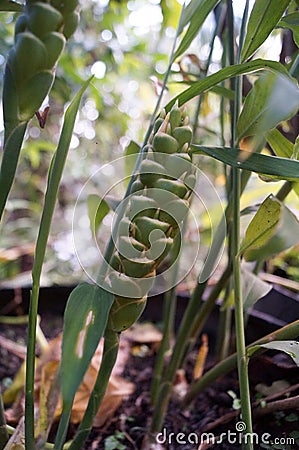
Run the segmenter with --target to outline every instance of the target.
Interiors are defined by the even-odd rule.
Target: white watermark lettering
[[[252,433],[246,432],[246,424],[242,421],[238,421],[235,426],[235,430],[228,430],[219,435],[209,432],[198,433],[194,432],[187,433],[181,432],[176,433],[172,432],[168,433],[167,428],[164,427],[162,431],[156,435],[156,442],[159,444],[166,444],[171,445],[175,444],[179,445],[194,444],[198,446],[198,450],[201,450],[203,445],[212,445],[224,443],[233,444],[251,444],[257,446],[261,444],[273,445],[295,445],[295,438],[291,437],[272,437],[270,433],[264,433],[260,434],[253,432]]]

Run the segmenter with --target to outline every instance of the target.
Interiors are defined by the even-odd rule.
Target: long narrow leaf
[[[279,223],[280,218],[281,214],[281,203],[274,197],[271,194],[260,206],[258,210],[252,219],[248,226],[240,249],[240,253],[244,253],[247,249],[254,249],[262,247],[273,235]]]
[[[249,19],[247,28],[247,32],[241,55],[241,60],[242,62],[246,60],[257,50],[270,34],[277,24],[291,0],[256,0]]]
[[[287,139],[279,130],[275,129],[274,129],[267,132],[265,137],[268,143],[274,152],[277,156],[287,158],[291,158],[292,155],[294,150],[294,144]]]
[[[183,17],[183,27],[190,19],[190,24],[187,31],[174,55],[174,60],[178,57],[186,50],[187,50],[191,43],[198,33],[202,25],[206,19],[208,15],[219,2],[219,0],[193,0],[188,6],[185,11],[185,15]]]
[[[283,19],[278,23],[278,27],[279,26],[291,29],[293,33],[293,38],[297,46],[299,46],[299,10],[288,15],[283,17]]]
[[[3,154],[0,171],[0,222],[4,210],[7,198],[14,180],[16,170],[21,149],[23,141],[27,126],[27,122],[23,122],[14,128],[4,145]]]
[[[201,3],[201,0],[191,0],[189,4],[185,7],[184,11],[183,11],[180,25],[178,29],[178,33],[180,34],[183,31],[184,27],[188,25],[188,24],[191,20],[193,16],[196,12],[198,8],[198,7]]]
[[[82,96],[90,82],[90,78],[84,84],[75,97],[67,109],[57,149],[52,161],[51,166],[49,171],[48,182],[38,236],[36,246],[35,257],[32,272],[33,283],[30,300],[30,305],[28,331],[28,338],[26,368],[26,402],[25,429],[26,447],[31,448],[34,444],[34,382],[35,354],[36,328],[39,290],[41,273],[53,214],[57,198],[57,194],[65,163],[72,135],[76,117]]]
[[[257,276],[250,271],[242,267],[242,278],[243,282],[242,285],[242,297],[244,308],[246,311],[254,305],[257,301],[263,297],[268,294],[272,287],[269,283],[267,283]]]
[[[113,294],[104,290],[96,285],[84,283],[76,287],[69,297],[64,317],[61,369],[61,387],[63,403],[63,408],[60,422],[55,444],[55,449],[62,449],[66,435],[73,402],[76,392],[90,363],[92,357],[104,332],[107,322],[110,309],[114,299]]]
[[[239,140],[247,136],[252,136],[261,135],[271,129],[275,128],[279,123],[292,117],[297,111],[299,107],[299,92],[297,82],[289,77],[281,74],[270,72],[260,76],[247,96],[244,103],[243,109],[240,115],[237,126]]]
[[[61,387],[63,400],[66,405],[71,403],[87,369],[93,355],[104,332],[106,325],[110,308],[113,302],[114,297],[112,293],[106,291],[96,285],[92,285],[87,283],[84,283],[77,286],[70,294],[64,316],[63,340],[62,347],[61,374]]]
[[[247,353],[247,354],[250,358],[254,353],[262,348],[263,348],[285,352],[287,354],[293,359],[297,366],[299,366],[299,342],[292,340],[277,340],[275,341],[274,341],[257,345],[253,345],[253,346],[248,348]]]
[[[237,148],[221,147],[209,147],[197,145],[192,145],[192,150],[194,154],[199,153],[204,153],[230,166],[254,172],[271,176],[278,179],[294,181],[298,181],[299,177],[299,161],[271,156],[269,156],[262,154],[248,152]]]
[[[298,243],[299,235],[299,222],[295,215],[282,203],[270,194],[263,202],[249,224],[242,243],[241,244],[240,253],[244,256],[246,261],[263,261],[292,247]]]
[[[24,11],[23,10],[23,5],[21,5],[21,4],[11,0],[0,0],[0,11],[20,12]]]
[[[284,74],[289,76],[283,65],[277,62],[268,60],[257,59],[247,63],[239,64],[226,67],[211,75],[195,83],[190,87],[175,97],[167,104],[165,108],[167,112],[168,112],[177,100],[180,106],[199,95],[226,80],[232,77],[265,69]]]

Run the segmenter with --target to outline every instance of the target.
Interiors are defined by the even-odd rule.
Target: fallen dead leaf
[[[203,334],[201,340],[201,345],[198,352],[193,374],[194,381],[198,379],[202,376],[204,369],[209,349],[208,344],[208,338],[207,334]]]
[[[177,370],[175,379],[173,387],[173,397],[179,400],[182,400],[185,396],[187,392],[189,385],[186,378],[185,370],[181,369],[180,369],[178,370]]]
[[[133,393],[135,387],[133,383],[129,382],[120,376],[124,369],[130,353],[130,344],[128,339],[124,338],[121,341],[117,360],[109,381],[108,387],[102,403],[96,416],[94,425],[101,426],[107,423],[113,416],[116,410],[121,403],[123,399]],[[46,426],[45,422],[52,414],[44,409],[49,406],[46,399],[52,387],[60,361],[62,336],[61,334],[49,342],[48,348],[43,353],[37,366],[35,380],[35,404],[36,416],[39,417],[43,427]],[[91,361],[90,365],[76,394],[71,415],[71,422],[76,424],[81,421],[86,409],[90,394],[93,388],[101,362],[103,350],[103,340],[101,340],[95,353]],[[10,409],[6,411],[6,418],[9,423],[17,423],[24,414],[24,395],[18,398]],[[59,419],[62,408],[61,398],[59,398],[56,407],[54,415],[55,420]]]
[[[160,343],[162,339],[162,333],[151,323],[137,323],[125,332],[126,338],[136,343],[143,344],[151,344]]]
[[[2,262],[13,261],[24,255],[33,255],[34,253],[35,248],[35,244],[31,243],[27,243],[29,244],[25,244],[7,249],[0,248],[0,261]]]

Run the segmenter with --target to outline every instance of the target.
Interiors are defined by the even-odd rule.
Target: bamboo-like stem
[[[74,439],[69,447],[70,450],[78,450],[82,449],[83,445],[91,430],[93,421],[105,394],[108,385],[109,379],[117,357],[119,345],[119,334],[107,329],[105,333],[103,355],[99,372],[92,392],[82,421]]]
[[[240,171],[234,167],[233,172],[234,206],[235,207],[233,233],[233,246],[234,260],[233,264],[235,304],[235,326],[236,340],[238,359],[238,368],[240,388],[241,409],[242,419],[246,425],[246,433],[252,433],[252,426],[251,409],[249,385],[248,372],[248,359],[246,353],[244,322],[244,313],[242,293],[241,274],[241,264],[240,257],[238,255],[240,244]],[[249,450],[253,449],[252,443],[248,442],[243,447]]]
[[[218,298],[221,292],[225,287],[232,273],[232,265],[228,264],[217,283],[213,288],[210,293],[207,299],[202,303],[200,308],[197,314],[193,319],[193,321],[190,325],[190,332],[188,346],[188,352],[192,349],[196,342],[206,322],[213,309]]]
[[[233,272],[235,308],[235,326],[238,366],[238,375],[240,387],[241,412],[243,420],[246,426],[246,433],[252,433],[252,420],[250,394],[248,371],[248,358],[246,354],[244,315],[242,292],[241,269],[241,258],[239,254],[240,242],[240,208],[241,186],[241,173],[239,169],[232,167],[232,174],[233,213],[231,258],[233,263]],[[235,101],[232,107],[232,140],[235,145],[237,144],[236,133],[236,127],[242,99],[242,80],[239,76],[236,81],[235,88]],[[247,0],[244,12],[240,36],[239,51],[238,60],[241,50],[244,36],[248,10],[248,2]],[[228,10],[228,14],[233,24],[233,13],[232,0],[227,0]],[[253,445],[250,441],[243,444],[243,448],[247,450],[253,450]],[[232,36],[233,41],[234,43],[234,36]],[[234,29],[232,24],[232,30]]]
[[[220,377],[224,376],[236,367],[238,360],[238,356],[236,352],[224,360],[220,362],[202,376],[202,378],[194,382],[194,383],[190,388],[185,397],[183,403],[185,407],[190,404],[198,394],[213,383]],[[290,323],[284,327],[269,334],[259,339],[246,347],[246,351],[252,346],[264,344],[271,341],[276,340],[287,340],[296,338],[299,334],[299,320]]]
[[[178,263],[171,279],[173,287],[164,294],[163,325],[163,334],[155,362],[151,385],[151,401],[153,405],[156,405],[157,398],[164,368],[165,356],[170,347],[170,342],[174,332],[174,324],[176,308],[176,285],[179,266]],[[171,264],[178,258],[180,247],[180,239],[175,239],[173,252],[172,253],[170,263]],[[186,224],[186,219],[183,224],[182,235],[184,235]]]
[[[288,195],[292,190],[293,186],[292,182],[288,181],[287,181],[283,183],[283,184],[279,190],[276,195],[276,198],[281,201],[283,201]]]
[[[217,341],[216,348],[217,360],[221,360],[226,358],[229,354],[229,350],[231,338],[232,311],[231,307],[227,304],[231,291],[231,287],[229,282],[226,287],[223,301],[220,309],[219,326],[219,330],[217,334]]]
[[[204,292],[206,287],[206,283],[198,283],[195,289],[184,314],[168,368],[162,383],[160,384],[160,388],[156,403],[157,407],[154,410],[150,433],[153,434],[157,432],[161,429],[162,424],[170,397],[175,374],[188,350],[192,348],[200,332],[213,308],[220,293],[225,286],[232,272],[232,266],[229,264],[223,273],[220,279],[211,292],[208,298],[204,303],[200,301]],[[225,216],[222,220],[229,220],[233,211],[231,199],[233,195],[230,195],[229,201],[225,211]],[[250,176],[247,170],[241,173],[241,193],[244,190]],[[222,239],[219,231],[221,227],[220,225],[214,237],[214,245],[220,250],[222,243]],[[209,261],[209,268],[215,261]],[[213,252],[215,256],[217,252]]]
[[[175,295],[175,287],[171,291],[166,293],[165,299],[164,322],[163,336],[157,357],[154,372],[151,392],[152,402],[155,406],[155,408],[159,408],[159,402],[157,402],[158,391],[161,381],[164,360],[164,356],[169,347],[169,341],[170,325],[169,321],[173,321],[174,311],[176,302]],[[216,37],[222,25],[225,16],[223,12],[217,26],[214,31],[211,41],[211,45],[209,55],[208,55],[205,73],[208,71],[211,61]],[[200,113],[200,109],[202,104],[202,97],[200,96],[197,102],[192,129],[193,135],[195,138],[198,126],[198,117]],[[183,225],[185,230],[186,221]]]
[[[200,301],[206,286],[206,282],[197,285],[189,302],[180,327],[176,343],[174,347],[172,356],[170,361],[164,378],[161,383],[156,402],[157,407],[155,408],[151,425],[150,435],[153,435],[161,429],[171,394],[172,387],[176,372],[182,361],[192,341],[192,333],[195,334],[199,333],[213,308],[224,283],[228,279],[232,269],[228,267],[206,301],[202,303]],[[190,327],[195,315],[197,319],[196,326]],[[199,304],[201,306],[198,312]]]
[[[218,34],[222,27],[225,16],[225,8],[224,8],[218,22],[217,27],[215,27],[210,43],[210,49],[207,60],[206,67],[204,72],[205,76],[206,76],[209,69],[212,58],[212,56],[214,49],[215,40]],[[193,139],[196,138],[197,131],[198,127],[198,118],[199,116],[202,103],[202,96],[200,96],[197,102],[196,108],[195,110],[193,124],[192,129],[193,135]]]
[[[80,100],[90,81],[90,78],[79,91],[66,112],[64,121],[58,146],[49,171],[48,182],[40,225],[37,240],[34,261],[32,271],[32,288],[30,297],[27,352],[26,365],[26,375],[25,390],[26,394],[25,401],[25,436],[26,448],[30,449],[34,449],[35,445],[34,440],[34,383],[35,361],[35,353],[37,322],[38,301],[39,297],[40,280],[47,244],[49,234],[60,182],[62,175],[71,139],[77,111],[79,106]]]
[[[186,348],[188,344],[188,338],[190,331],[190,324],[198,309],[198,305],[206,286],[206,282],[201,284],[197,284],[192,297],[189,302],[180,327],[175,347],[164,378],[161,384],[156,404],[157,404],[153,416],[150,433],[154,433],[160,430],[164,419],[172,390],[172,384],[177,370],[185,353]]]
[[[90,397],[87,409],[85,413],[82,421],[73,441],[70,446],[70,450],[80,449],[85,441],[92,427],[92,422],[104,396],[111,372],[115,363],[118,351],[118,343],[115,342],[116,338],[119,339],[119,335],[110,331],[108,327],[105,334],[105,341],[102,360],[94,388]],[[117,230],[120,222],[125,212],[127,203],[126,200],[130,194],[132,185],[135,180],[137,171],[142,160],[146,145],[151,134],[162,99],[163,94],[166,87],[171,70],[181,22],[185,6],[183,5],[176,34],[170,56],[168,67],[163,82],[162,88],[154,111],[152,115],[150,124],[145,137],[141,150],[138,155],[136,163],[123,199],[118,216],[114,224],[114,230]],[[108,264],[111,259],[115,246],[112,233],[106,249],[104,259]],[[103,263],[98,273],[97,281],[99,282],[105,277],[107,270],[107,264]]]

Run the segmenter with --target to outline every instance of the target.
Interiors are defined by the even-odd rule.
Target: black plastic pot
[[[248,343],[278,329],[299,318],[299,295],[276,286],[252,308],[248,319],[247,334]],[[47,311],[53,314],[62,315],[69,295],[75,286],[54,286],[52,287],[44,287],[40,289],[39,312],[41,316]],[[29,306],[30,290],[29,286],[18,289],[0,289],[0,315],[7,314],[27,314]],[[162,318],[163,300],[163,295],[150,297],[141,319],[145,321],[161,322]],[[217,304],[209,318],[203,331],[213,338],[216,333],[219,316],[219,307]],[[190,297],[187,295],[180,294],[177,298],[176,325],[178,326],[183,315]]]

